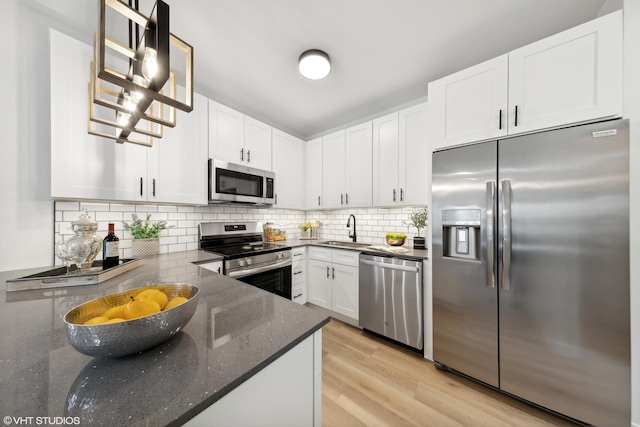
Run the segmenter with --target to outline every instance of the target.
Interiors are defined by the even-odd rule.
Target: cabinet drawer
[[[313,247],[309,247],[309,258],[324,261],[331,262],[331,249],[323,247],[311,246]]]
[[[292,251],[292,262],[295,268],[296,263],[297,264],[303,264],[306,259],[306,249],[305,247],[301,247],[299,248],[293,248]]]
[[[360,252],[356,251],[346,250],[339,250],[333,249],[331,255],[331,260],[333,263],[345,265],[349,266],[358,267],[359,265],[359,256]]]
[[[305,272],[304,263],[300,263],[294,264],[292,267],[292,282],[294,285],[305,281],[306,277]]]
[[[304,283],[302,284],[293,286],[292,289],[292,301],[293,301],[300,304],[305,304],[307,301],[306,288],[306,284]]]

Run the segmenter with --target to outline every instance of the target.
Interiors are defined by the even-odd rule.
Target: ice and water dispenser
[[[443,256],[447,258],[456,258],[468,260],[480,260],[480,240],[481,210],[469,209],[458,209],[454,210],[442,210],[443,242]]]

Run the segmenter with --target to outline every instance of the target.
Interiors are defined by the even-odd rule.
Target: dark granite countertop
[[[405,247],[409,251],[401,253],[395,253],[373,249],[370,249],[366,247],[360,248],[351,248],[347,247],[323,245],[318,243],[328,239],[320,239],[316,240],[306,239],[289,239],[279,242],[274,242],[274,243],[293,248],[295,247],[312,246],[319,246],[334,249],[347,250],[351,250],[370,254],[396,257],[423,260],[428,259],[428,252],[426,249],[422,250],[409,247]],[[371,244],[375,246],[386,246],[386,244]]]
[[[49,269],[43,268],[0,273],[0,323],[2,327],[0,338],[0,416],[9,417],[34,417],[76,417],[71,422],[80,421],[79,425],[130,426],[180,425],[206,408],[326,324],[329,319],[326,315],[256,288],[196,266],[192,263],[220,258],[202,251],[187,251],[145,259],[143,265],[101,284],[40,290],[6,292],[6,280]],[[139,354],[116,359],[94,358],[79,353],[68,343],[62,318],[68,310],[86,301],[132,288],[167,282],[185,282],[200,286],[201,294],[196,312],[185,328],[165,343]]]

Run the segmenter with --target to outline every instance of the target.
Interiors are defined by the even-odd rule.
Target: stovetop
[[[270,243],[256,242],[258,243],[250,243],[246,244],[221,246],[202,248],[200,248],[209,252],[219,254],[225,256],[225,258],[230,259],[244,257],[259,254],[282,251],[288,248]]]
[[[206,251],[222,255],[227,259],[241,258],[259,254],[282,251],[288,248],[279,245],[262,241],[262,224],[258,222],[245,222],[243,223],[201,223],[199,227],[200,235],[199,248]]]

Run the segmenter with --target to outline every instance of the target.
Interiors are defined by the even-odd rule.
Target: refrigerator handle
[[[503,290],[510,291],[511,289],[510,277],[511,259],[511,187],[510,180],[501,180],[502,194],[502,225],[503,229],[502,254],[502,271],[501,286]]]
[[[494,228],[495,220],[495,213],[494,209],[495,203],[495,181],[486,182],[486,234],[487,256],[486,279],[486,286],[491,288],[495,287],[494,264],[494,242],[495,232]]]

